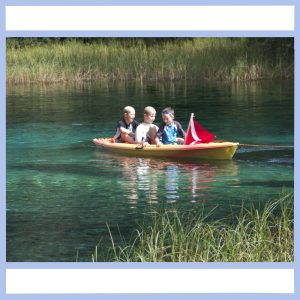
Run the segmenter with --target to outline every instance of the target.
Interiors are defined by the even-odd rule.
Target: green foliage
[[[281,78],[293,78],[294,64],[293,39],[289,38],[274,39],[270,38],[261,39],[229,38],[134,38],[9,38],[7,42],[7,83],[45,82],[49,83],[60,82],[71,82],[110,80],[134,80],[143,82],[145,80],[201,80],[240,81]]]
[[[261,210],[254,207],[247,209],[242,205],[239,215],[233,214],[226,219],[212,221],[208,220],[209,216],[191,214],[174,212],[153,212],[151,223],[146,222],[137,229],[129,242],[121,245],[116,245],[110,231],[109,232],[113,247],[107,251],[106,257],[99,257],[97,252],[101,244],[97,245],[92,261],[102,261],[106,260],[124,262],[292,262],[294,258],[294,197],[293,192],[284,192],[277,200],[268,202]]]
[[[161,45],[166,43],[171,42],[175,44],[179,44],[188,40],[192,40],[192,38],[139,38],[92,38],[94,37],[76,38],[73,37],[69,38],[64,37],[46,38],[25,38],[19,37],[21,38],[7,38],[7,48],[19,48],[40,46],[45,45],[56,44],[60,44],[67,43],[71,41],[75,41],[79,43],[88,44],[113,45],[113,46],[117,44],[123,47],[131,47],[139,45],[143,45],[147,47],[157,45]]]

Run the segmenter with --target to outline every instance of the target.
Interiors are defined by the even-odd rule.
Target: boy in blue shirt
[[[163,123],[159,128],[156,137],[156,145],[159,146],[162,144],[173,144],[178,143],[183,144],[186,134],[181,125],[178,121],[174,120],[174,110],[170,107],[166,107],[168,108],[163,109],[162,114]]]

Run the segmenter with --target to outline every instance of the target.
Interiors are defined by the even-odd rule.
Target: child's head
[[[156,114],[156,110],[151,106],[148,106],[144,108],[144,122],[146,123],[150,123],[150,124],[154,122]]]
[[[172,123],[174,119],[174,110],[170,107],[168,107],[162,110],[162,118],[164,123],[167,124],[167,125]]]
[[[123,112],[124,120],[128,123],[130,123],[134,120],[135,116],[135,109],[131,106],[126,106],[125,108],[124,106]]]

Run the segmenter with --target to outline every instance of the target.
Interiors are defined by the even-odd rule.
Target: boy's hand
[[[184,143],[184,139],[182,138],[177,138],[176,140],[179,144],[183,144]]]
[[[129,132],[128,135],[132,137],[135,137],[135,133],[131,132]]]

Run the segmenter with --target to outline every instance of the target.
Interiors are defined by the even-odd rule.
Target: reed
[[[128,46],[114,38],[110,43],[105,43],[101,40],[90,43],[85,43],[79,39],[43,44],[26,45],[22,47],[16,47],[14,43],[8,40],[7,47],[7,82],[12,84],[32,82],[38,83],[75,82],[109,80],[133,80],[142,82],[146,80],[166,80],[170,81],[179,80],[204,80],[241,81],[280,78],[293,78],[293,57],[278,53],[274,56],[269,55],[264,48],[259,48],[251,45],[247,39],[217,38],[196,38],[183,40],[179,42],[169,41],[162,43],[147,45],[144,40],[140,40]]]
[[[154,213],[150,225],[144,224],[137,229],[128,243],[121,245],[116,245],[111,234],[112,248],[107,251],[104,259],[120,262],[292,262],[294,258],[294,227],[293,192],[285,192],[276,200],[268,202],[262,210],[253,207],[249,209],[242,205],[238,215],[232,213],[227,219],[209,221],[209,215],[192,216],[188,214],[175,212]],[[93,261],[104,261],[102,256],[97,251],[102,248],[100,242],[92,256]]]

